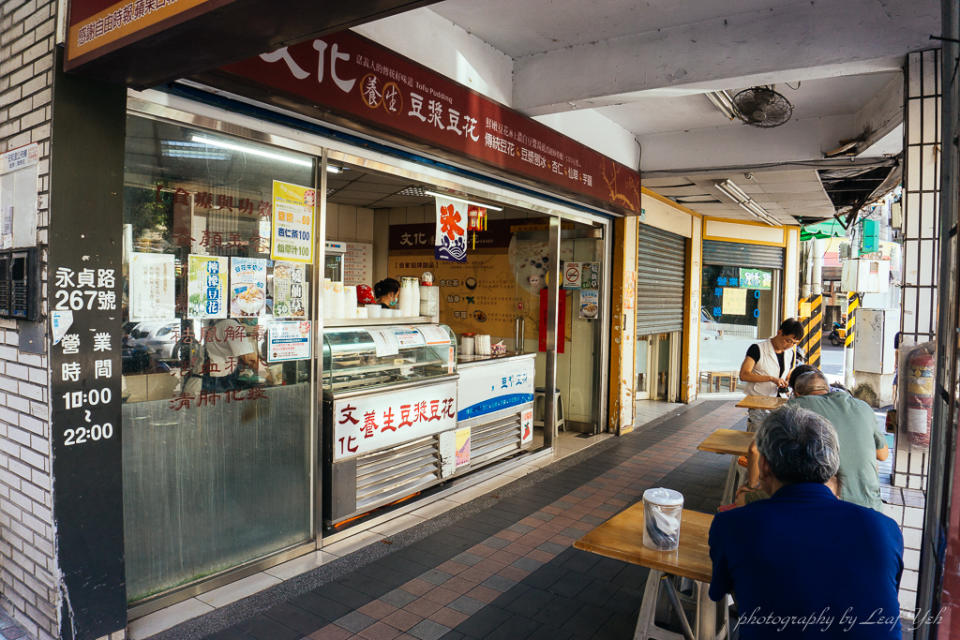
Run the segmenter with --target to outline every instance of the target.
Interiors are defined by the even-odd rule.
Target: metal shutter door
[[[637,300],[637,336],[681,331],[683,327],[686,253],[686,239],[681,236],[641,224],[639,234]]]
[[[739,266],[755,268],[784,269],[784,249],[780,247],[736,243],[708,240],[703,240],[703,263],[707,264],[727,266]]]

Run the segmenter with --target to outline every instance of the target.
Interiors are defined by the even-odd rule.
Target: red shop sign
[[[273,102],[315,116],[318,108],[381,129],[416,143],[429,145],[498,169],[589,198],[624,213],[640,214],[640,178],[639,173],[552,129],[357,34],[347,31],[284,48],[233,64],[201,78],[205,82],[231,89],[266,89]]]

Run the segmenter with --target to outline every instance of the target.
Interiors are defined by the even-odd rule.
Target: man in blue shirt
[[[731,620],[731,627],[739,629],[740,639],[844,638],[897,639],[901,637],[898,590],[903,567],[903,539],[895,521],[873,510],[837,499],[825,484],[839,469],[839,447],[836,432],[824,418],[803,408],[785,407],[769,415],[756,434],[760,458],[760,484],[771,497],[715,516],[709,535],[710,553],[714,567],[709,596],[717,602],[732,593],[737,603],[738,617]]]

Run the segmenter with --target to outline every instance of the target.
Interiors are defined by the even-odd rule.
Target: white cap
[[[682,493],[668,488],[652,488],[647,490],[643,494],[643,500],[655,504],[665,506],[682,506],[684,501]]]

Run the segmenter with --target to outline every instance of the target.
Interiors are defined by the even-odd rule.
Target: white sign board
[[[39,145],[32,143],[7,152],[0,155],[0,249],[37,246],[38,180]]]
[[[459,371],[460,378],[459,383],[457,420],[461,422],[510,408],[519,406],[533,401],[535,369],[533,356],[523,358],[505,358],[480,365],[461,367]]]
[[[333,400],[332,420],[334,430],[333,455],[334,462],[456,428],[457,382],[451,381],[416,387]]]

